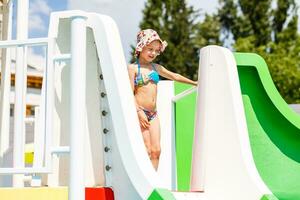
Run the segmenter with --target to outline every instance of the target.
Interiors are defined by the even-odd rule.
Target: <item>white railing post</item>
[[[14,137],[13,142],[14,140],[13,153],[13,166],[17,168],[25,167],[24,166],[24,146],[25,126],[24,122],[25,114],[25,106],[26,104],[24,96],[23,98],[24,90],[27,90],[26,89],[24,85],[24,73],[25,75],[24,66],[24,61],[23,57],[18,56],[23,54],[23,48],[18,47],[17,52],[16,70],[15,75],[15,93],[14,116]],[[16,187],[21,187],[23,186],[22,175],[14,175],[13,181],[13,185]]]
[[[40,121],[41,118],[40,113],[40,107],[38,106],[35,107],[34,116],[34,153],[33,168],[41,168],[43,167],[43,163],[44,143],[44,137],[45,139],[44,131],[42,131],[41,126],[42,123]],[[39,176],[35,174],[35,175],[32,176],[31,185],[32,186],[41,186],[41,176]]]
[[[44,145],[44,141],[45,137],[43,129],[41,129],[41,123],[39,119],[41,118],[40,113],[40,107],[38,106],[35,107],[34,122],[34,156],[33,167],[41,168],[43,165],[43,157]]]
[[[85,88],[86,78],[86,24],[85,17],[76,16],[72,18],[71,27],[71,57],[70,80],[70,139],[70,167],[69,190],[69,200],[84,200],[85,196],[84,183],[84,142],[85,120],[85,103],[86,86]]]
[[[39,128],[40,132],[44,135],[45,143],[44,142],[45,150],[44,154],[45,160],[45,164],[46,168],[48,168],[52,169],[52,161],[51,148],[52,144],[53,126],[54,101],[54,69],[53,56],[55,40],[54,38],[49,38],[48,40],[47,53],[47,63],[46,68],[44,72],[43,85],[45,86],[42,88],[41,97],[42,95],[42,100],[45,104],[45,107],[41,107],[40,110],[39,116],[40,121]]]
[[[24,167],[24,146],[25,126],[24,122],[26,101],[25,94],[26,96],[27,80],[27,58],[26,51],[27,51],[26,47],[18,47],[17,50],[16,60],[15,81],[15,90],[14,123],[14,140],[13,163],[14,167],[18,168],[19,167]],[[17,39],[28,39],[28,20],[29,0],[17,0]],[[13,182],[14,187],[23,187],[23,179],[22,175],[14,175]]]
[[[4,153],[5,152],[6,152],[9,147],[9,140],[10,106],[10,102],[11,78],[10,80],[11,72],[11,58],[10,49],[3,49],[2,51],[1,68],[1,85],[0,94],[1,92],[0,101],[0,156],[0,160],[3,159]],[[3,16],[3,25],[2,27],[3,31],[2,40],[11,40],[12,30],[12,7],[13,5],[11,0],[6,6],[5,13]]]

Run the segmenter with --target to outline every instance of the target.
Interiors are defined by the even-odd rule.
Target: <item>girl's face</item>
[[[148,62],[152,62],[160,53],[161,45],[160,41],[156,40],[154,41],[151,42],[151,43],[144,47],[142,51],[141,52],[139,57],[147,61]]]

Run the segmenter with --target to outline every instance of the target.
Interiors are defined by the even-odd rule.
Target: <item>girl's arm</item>
[[[134,84],[134,79],[136,75],[135,69],[133,64],[129,64],[128,67],[128,73],[131,87],[133,92],[134,92],[135,89]]]
[[[194,81],[187,78],[177,73],[172,72],[168,70],[162,66],[160,65],[156,65],[157,70],[159,74],[160,75],[168,79],[179,82],[184,83],[190,84],[196,86],[198,85],[197,81]]]

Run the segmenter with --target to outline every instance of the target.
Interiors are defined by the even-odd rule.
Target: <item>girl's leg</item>
[[[151,146],[150,133],[149,129],[145,129],[141,127],[142,136],[144,141],[145,146],[149,157],[150,159],[151,151]]]
[[[150,129],[149,127],[150,134],[151,148],[150,157],[152,164],[156,171],[158,169],[159,159],[161,151],[160,140],[160,124],[158,116],[157,116],[152,120],[150,122]]]

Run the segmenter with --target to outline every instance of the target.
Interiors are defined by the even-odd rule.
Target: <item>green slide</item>
[[[243,99],[252,151],[255,163],[260,175],[266,184],[277,198],[281,200],[300,200],[300,116],[292,110],[282,98],[276,89],[268,70],[268,68],[263,58],[255,54],[247,53],[235,53],[235,58],[238,66],[238,70]]]

